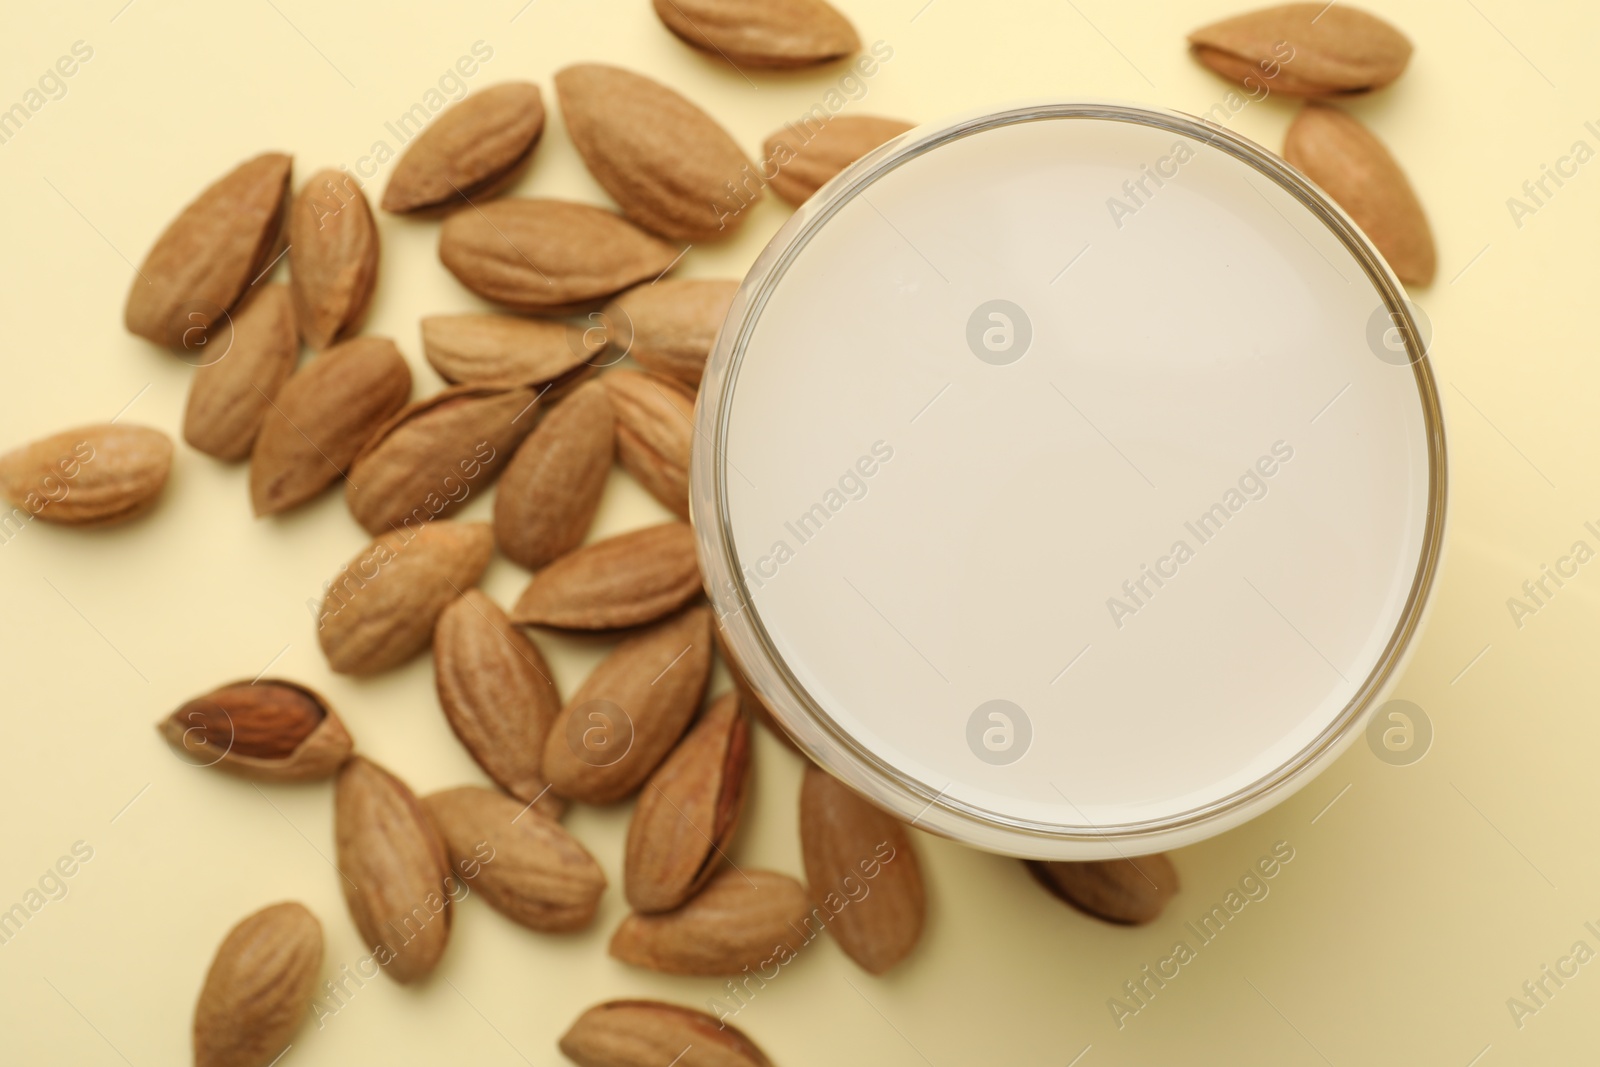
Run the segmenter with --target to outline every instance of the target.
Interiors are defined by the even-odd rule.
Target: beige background
[[[1432,621],[1397,694],[1422,706],[1437,730],[1431,753],[1413,767],[1386,766],[1362,743],[1288,804],[1232,833],[1175,854],[1184,888],[1160,923],[1137,931],[1099,925],[1046,897],[1017,863],[919,837],[932,895],[928,933],[914,957],[888,979],[866,977],[826,940],[810,948],[738,1018],[780,1064],[1482,1063],[1570,1063],[1592,1059],[1600,963],[1588,964],[1518,1029],[1505,1002],[1580,939],[1600,950],[1600,864],[1594,844],[1597,562],[1518,630],[1506,598],[1600,521],[1593,316],[1600,163],[1590,163],[1518,229],[1505,201],[1582,138],[1600,149],[1594,5],[1483,0],[1392,0],[1381,7],[1419,46],[1398,86],[1350,106],[1392,147],[1414,180],[1439,236],[1440,280],[1417,296],[1435,325],[1435,361],[1453,420],[1453,531]],[[182,764],[150,726],[188,696],[267,667],[326,691],[366,751],[424,791],[481,779],[438,713],[428,658],[368,682],[332,677],[319,654],[306,602],[365,539],[335,493],[277,522],[250,519],[243,470],[180,448],[166,500],[148,520],[110,532],[80,532],[34,524],[0,547],[0,641],[6,677],[6,741],[0,748],[0,910],[17,902],[81,839],[94,855],[0,952],[0,1058],[9,1063],[154,1064],[184,1061],[194,995],[218,939],[240,916],[278,898],[303,899],[326,925],[329,973],[363,955],[333,873],[329,786],[259,788]],[[0,316],[7,328],[0,445],[115,415],[177,433],[191,369],[121,329],[120,309],[135,263],[180,204],[239,159],[271,147],[295,153],[298,174],[360,157],[477,40],[495,51],[471,85],[549,76],[572,60],[616,60],[668,81],[720,117],[749,151],[837,82],[840,69],[750,78],[690,51],[660,28],[644,0],[343,4],[307,0],[12,2],[0,44],[0,107],[15,103],[79,39],[95,54],[0,152],[0,197],[8,206]],[[895,49],[853,110],[922,119],[1038,95],[1113,97],[1203,112],[1229,90],[1185,55],[1184,32],[1237,9],[1233,2],[847,0],[862,37]],[[320,1029],[308,1024],[283,1063],[555,1062],[554,1038],[590,1002],[630,994],[702,1004],[719,983],[661,978],[610,961],[603,946],[623,910],[617,886],[626,810],[576,810],[567,822],[597,854],[614,882],[594,929],[568,939],[533,935],[469,900],[436,976],[414,989],[375,979]],[[382,217],[383,267],[370,331],[395,337],[417,370],[419,395],[439,384],[419,356],[418,317],[477,306],[436,261],[436,225]],[[1272,886],[1119,1032],[1106,1003],[1281,839],[1296,851]],[[764,734],[739,862],[797,873],[797,760]],[[603,200],[553,114],[533,168],[516,191]],[[681,275],[738,276],[787,214],[769,197],[735,241],[691,253]],[[662,512],[618,474],[594,534],[652,522]],[[1276,99],[1248,106],[1231,125],[1276,148],[1295,105]],[[596,642],[541,640],[569,693],[603,650]],[[483,583],[504,604],[526,576],[500,558]],[[487,494],[462,517],[487,517]],[[367,186],[376,201],[390,168]]]

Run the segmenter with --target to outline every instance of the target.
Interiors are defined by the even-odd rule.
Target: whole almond
[[[740,711],[737,693],[726,694],[717,701],[654,772],[639,797],[629,825],[624,858],[624,889],[629,905],[637,912],[652,913],[675,909],[702,887],[721,866],[738,826],[748,789],[750,761],[748,722]]]
[[[1135,858],[1085,862],[1027,861],[1027,867],[1036,879],[1055,896],[1092,916],[1118,924],[1139,925],[1154,921],[1180,887],[1177,873],[1167,855],[1159,853]]]
[[[197,1001],[193,1026],[195,1067],[263,1067],[277,1060],[310,1013],[324,954],[323,930],[315,916],[297,901],[273,904],[249,916],[232,928],[218,948]]]
[[[644,372],[613,370],[602,378],[616,416],[617,454],[620,463],[655,498],[681,518],[688,520],[688,469],[692,451],[695,401],[693,394],[672,379]]]
[[[507,558],[534,570],[575,549],[585,539],[601,500],[611,468],[615,448],[613,412],[601,382],[588,382],[556,403],[517,450],[502,476],[494,498],[494,527],[496,543]]]
[[[311,499],[344,474],[367,440],[405,405],[411,390],[411,371],[392,341],[379,337],[360,337],[331,347],[289,378],[265,414],[252,451],[250,477],[251,500],[257,516],[277,514]]]
[[[588,205],[553,199],[505,199],[450,216],[441,228],[440,260],[468,289],[486,299],[523,312],[562,312],[597,302],[642,281],[658,277],[673,265],[681,253],[612,212]]]
[[[797,206],[809,199],[821,186],[869,152],[895,137],[913,128],[913,124],[890,118],[862,115],[839,115],[817,125],[804,120],[773,133],[763,145],[769,167],[775,171],[770,183],[774,191],[783,199]]]
[[[761,183],[744,151],[714,119],[678,93],[643,75],[614,66],[590,63],[564,67],[553,80],[570,136],[591,173],[619,205],[625,215],[649,231],[680,240],[703,241],[731,234],[745,218],[743,208],[760,196]]]
[[[536,646],[513,625],[496,603],[478,589],[468,589],[442,612],[435,627],[433,648],[436,688],[446,718],[459,740],[492,780],[524,804],[537,803],[540,810],[554,818],[561,815],[561,802],[548,788],[541,770],[548,731],[561,710],[560,698],[545,660]]]
[[[166,484],[170,471],[173,449],[172,441],[158,430],[135,425],[107,423],[63,431],[0,455],[0,490],[18,508],[26,510],[31,516],[62,525],[83,526],[109,525],[136,517],[151,508]]]
[[[620,337],[612,341],[613,348],[622,350],[618,355],[630,355],[648,370],[674,379],[692,387],[699,385],[707,358],[739,285],[735,280],[670,279],[634,288],[617,297],[604,311]]]
[[[1196,29],[1188,38],[1195,58],[1218,73],[1255,91],[1263,87],[1286,95],[1308,97],[1365,92],[1391,83],[1403,73],[1413,50],[1410,41],[1386,21],[1354,7],[1316,3],[1290,3],[1250,12]]]
[[[420,325],[425,358],[448,383],[475,383],[542,384],[562,377],[590,360],[605,346],[604,332],[598,328],[584,329],[562,322],[489,314],[425,316]]]
[[[735,975],[746,969],[766,972],[795,955],[818,931],[812,930],[810,900],[800,883],[785,875],[765,870],[728,868],[718,872],[700,892],[677,910],[655,915],[630,914],[617,929],[609,945],[610,955],[624,963],[668,974],[691,976]]]
[[[446,850],[431,819],[411,790],[391,773],[364,757],[356,756],[346,763],[335,781],[335,837],[342,888],[355,925],[380,966],[402,985],[427,975],[437,963],[449,940],[453,878]]]
[[[871,974],[882,975],[908,955],[918,942],[925,922],[925,891],[920,866],[905,825],[866,801],[818,767],[808,764],[804,774],[800,806],[800,830],[808,889],[815,904],[833,916],[827,927],[849,957]]]
[[[702,1012],[658,1001],[618,1000],[599,1004],[585,1011],[559,1040],[560,1051],[580,1067],[710,1067],[772,1067],[771,1061],[741,1030]]]
[[[499,911],[525,927],[544,932],[566,932],[585,928],[592,922],[607,881],[600,866],[576,838],[551,819],[526,809],[526,804],[487,789],[463,787],[429,795],[424,802],[444,840],[457,874]]]
[[[711,671],[710,609],[701,604],[622,641],[594,670],[574,694],[553,723],[546,745],[543,768],[545,777],[559,795],[595,804],[614,803],[637,790],[677,743],[700,705]]]
[[[183,437],[192,448],[230,462],[248,457],[262,423],[274,399],[294,370],[300,353],[292,299],[286,285],[274,284],[258,288],[232,315],[232,335],[225,354],[196,368],[183,420]]]
[[[371,534],[452,515],[475,494],[488,488],[535,424],[540,390],[530,386],[466,385],[452,387],[403,409],[373,435],[350,465],[345,497],[353,517]]]
[[[335,773],[352,751],[353,743],[342,721],[320,694],[295,683],[271,678],[250,682],[236,682],[189,701],[157,725],[160,731],[186,761],[202,766],[213,766],[250,778],[274,781],[295,781],[325,778]]]
[[[318,639],[331,667],[339,673],[362,675],[375,673],[398,665],[428,646],[438,617],[450,603],[478,581],[492,554],[492,538],[488,525],[441,521],[397,530],[374,540],[327,584],[319,615]]]
[[[605,630],[632,627],[657,620],[685,604],[701,590],[693,529],[686,523],[667,523],[622,534],[585,546],[554,561],[537,574],[521,594],[511,614],[516,623],[584,630]]]
[[[267,153],[246,161],[208,187],[167,226],[150,250],[135,276],[125,307],[125,326],[135,334],[186,352],[232,306],[267,265],[279,239],[293,158],[282,153]]]
[[[655,12],[669,30],[694,48],[722,57],[735,65],[775,68],[790,68],[821,63],[855,53],[860,47],[860,40],[849,20],[823,0],[654,0]]]
[[[332,169],[320,171],[309,180],[290,208],[288,229],[291,282],[299,328],[308,347],[321,350],[355,332],[364,320],[375,288],[379,258],[379,236],[368,203],[354,176]]]
[[[386,188],[381,205],[385,211],[404,213],[491,196],[514,180],[528,163],[544,129],[545,115],[539,88],[530,82],[503,82],[470,95],[443,113],[416,138],[398,162]]]
[[[1406,176],[1382,143],[1356,119],[1334,107],[1314,102],[1306,104],[1289,128],[1283,157],[1328,193],[1368,236],[1404,283],[1421,286],[1431,283],[1436,270],[1436,250],[1427,218]]]

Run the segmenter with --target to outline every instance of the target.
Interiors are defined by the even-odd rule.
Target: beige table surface
[[[1596,1061],[1600,963],[1588,963],[1517,1022],[1507,1001],[1583,942],[1600,950],[1600,861],[1596,849],[1598,562],[1585,567],[1519,629],[1506,602],[1600,520],[1594,315],[1600,162],[1582,167],[1518,225],[1506,202],[1582,141],[1600,149],[1599,14],[1591,4],[1461,0],[1391,0],[1383,11],[1418,43],[1412,67],[1396,87],[1350,105],[1394,150],[1413,179],[1439,237],[1440,279],[1416,296],[1434,323],[1436,367],[1453,422],[1452,542],[1430,625],[1396,694],[1424,708],[1436,737],[1420,763],[1391,767],[1361,743],[1289,803],[1232,833],[1174,854],[1184,887],[1160,922],[1135,931],[1100,925],[1043,895],[1017,862],[918,837],[932,894],[928,930],[914,957],[885,980],[864,975],[824,938],[738,1017],[780,1064],[991,1064],[1564,1064]],[[151,726],[186,697],[266,667],[324,690],[366,751],[424,791],[482,779],[439,715],[428,657],[368,682],[332,676],[318,649],[306,603],[365,540],[336,492],[276,522],[250,519],[244,471],[180,447],[166,499],[144,522],[88,533],[34,523],[0,546],[0,639],[6,707],[0,758],[0,911],[27,900],[42,878],[56,894],[0,947],[0,1063],[156,1065],[186,1060],[193,1000],[215,945],[232,922],[272,900],[300,898],[326,925],[328,976],[363,955],[333,872],[329,785],[263,788],[184,765]],[[579,59],[621,62],[669,82],[719,116],[748,151],[839,83],[840,69],[747,78],[684,47],[660,27],[645,0],[344,4],[297,0],[101,0],[70,4],[11,0],[0,39],[0,106],[10,107],[80,40],[93,54],[0,150],[0,197],[6,204],[0,319],[6,326],[0,444],[115,415],[177,433],[191,368],[121,330],[121,305],[136,262],[175,210],[218,173],[265,148],[294,152],[298,173],[359,158],[477,41],[494,52],[468,84],[537,80]],[[1185,55],[1184,32],[1237,9],[1228,2],[1074,0],[848,0],[861,35],[894,51],[847,110],[922,119],[1037,96],[1121,98],[1202,113],[1229,90]],[[662,978],[612,962],[603,946],[624,909],[617,886],[627,811],[585,809],[567,819],[603,862],[613,886],[591,931],[564,939],[534,935],[470,899],[435,976],[412,989],[379,977],[300,1033],[283,1064],[557,1062],[554,1039],[586,1005],[633,994],[704,1004],[719,982]],[[426,393],[439,383],[420,358],[418,317],[479,306],[436,261],[437,224],[382,217],[383,270],[369,331],[397,338]],[[1280,840],[1295,854],[1269,887],[1119,1030],[1107,1001],[1161,957]],[[799,874],[796,758],[764,734],[738,861]],[[516,192],[604,201],[553,113],[534,165]],[[692,251],[681,275],[738,277],[788,213],[769,196],[734,241]],[[594,535],[652,522],[665,513],[617,473]],[[1277,148],[1295,105],[1275,98],[1248,106],[1231,125]],[[602,644],[540,638],[567,693],[597,660]],[[497,558],[483,586],[506,604],[526,575]],[[61,888],[44,876],[76,843],[93,854]],[[487,494],[462,517],[488,517]],[[390,167],[367,186],[376,201]]]

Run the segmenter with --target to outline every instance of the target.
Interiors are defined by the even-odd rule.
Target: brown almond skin
[[[1283,157],[1325,190],[1370,238],[1401,280],[1409,285],[1429,285],[1436,274],[1436,249],[1426,215],[1405,174],[1381,142],[1355,118],[1331,106],[1314,102],[1307,104],[1289,127]]]
[[[424,354],[431,366],[451,384],[472,383],[539,384],[556,380],[590,361],[605,345],[603,330],[583,329],[567,323],[494,314],[463,314],[425,317],[420,324]]]
[[[600,208],[558,199],[505,199],[451,215],[440,230],[440,260],[467,288],[485,299],[519,311],[553,313],[588,306],[640,282],[661,276],[677,259],[680,251],[637,228],[624,218]]]
[[[723,976],[771,968],[793,956],[806,943],[808,931],[823,924],[811,918],[812,906],[804,887],[791,877],[771,871],[731,868],[720,870],[700,892],[677,910],[657,915],[630,914],[617,929],[609,945],[610,954],[621,962],[667,974],[690,976]]]
[[[310,911],[297,902],[281,902],[260,910],[234,926],[219,945],[196,1004],[193,1029],[195,1067],[264,1067],[279,1057],[309,1015],[324,956],[322,925]]]
[[[1179,888],[1178,875],[1169,858],[1163,852],[1129,859],[1081,862],[1045,861],[1024,861],[1036,880],[1055,896],[1087,914],[1117,924],[1140,925],[1155,921]]]
[[[676,380],[692,388],[699,385],[708,356],[740,283],[734,280],[668,279],[629,290],[607,305],[605,314],[620,337],[611,344],[618,357],[630,354],[644,369]]]
[[[818,128],[809,123],[791,124],[769,136],[762,147],[770,169],[776,172],[770,183],[775,193],[797,207],[810,198],[819,188],[861,157],[895,137],[914,128],[914,124],[891,118],[863,115],[840,115],[830,119]]]
[[[591,925],[607,882],[601,867],[577,839],[553,820],[528,809],[523,803],[487,789],[462,787],[430,795],[423,801],[444,839],[456,873],[501,913],[532,930],[555,933],[579,930]]]
[[[488,525],[439,521],[402,529],[376,538],[330,581],[320,609],[318,639],[331,668],[338,673],[361,675],[377,673],[403,663],[429,645],[437,618],[452,601],[477,582],[492,555],[492,538]]]
[[[541,570],[524,590],[511,613],[518,625],[537,625],[580,630],[609,630],[641,625],[662,618],[692,600],[701,590],[693,531],[687,523],[676,522],[647,527],[590,544],[560,558]]]
[[[740,710],[738,694],[729,692],[717,701],[654,772],[640,795],[629,825],[624,860],[624,891],[629,904],[636,912],[653,913],[677,908],[708,882],[722,864],[738,826],[748,790],[750,765],[749,723]]]
[[[655,11],[665,26],[688,45],[738,65],[785,69],[824,63],[859,51],[860,39],[848,19],[823,0],[654,0]]]
[[[158,430],[130,424],[107,423],[63,431],[0,455],[0,492],[16,506],[37,518],[63,525],[93,527],[125,522],[148,511],[162,492],[170,474],[173,442]]]
[[[537,569],[578,547],[586,537],[607,484],[615,449],[615,419],[603,384],[589,381],[556,403],[517,450],[502,476],[494,498],[494,528],[497,547],[509,558],[528,569]]]
[[[386,974],[405,985],[431,973],[448,943],[451,921],[451,890],[457,887],[445,848],[430,817],[407,785],[372,761],[356,755],[340,770],[335,787],[335,835],[341,884],[354,924]]]
[[[524,804],[537,803],[540,812],[559,819],[564,805],[549,789],[541,771],[549,728],[562,707],[549,667],[537,647],[513,625],[498,605],[478,589],[468,589],[442,612],[435,627],[433,647],[436,689],[446,718],[458,738],[493,781]]]
[[[911,953],[919,940],[925,923],[926,901],[922,872],[906,827],[815,766],[807,764],[804,775],[800,803],[800,829],[807,884],[813,901],[834,916],[827,928],[854,962],[873,975],[884,974]],[[863,897],[851,892],[864,884],[870,888]],[[848,901],[848,906],[834,907],[836,901]]]
[[[287,286],[272,283],[254,290],[232,314],[232,339],[224,355],[197,368],[191,385],[183,423],[183,439],[197,450],[228,462],[248,458],[260,427],[274,399],[297,366],[299,345],[292,299]]]
[[[526,168],[545,126],[545,111],[538,86],[528,82],[515,81],[497,84],[470,95],[438,116],[412,143],[396,165],[380,204],[385,211],[403,213],[431,209],[488,197],[509,185]]]
[[[592,1006],[579,1017],[559,1041],[560,1051],[580,1067],[661,1067],[670,1063],[677,1067],[772,1067],[771,1061],[742,1031],[702,1012],[659,1001],[617,1000]]]
[[[1412,43],[1389,23],[1365,11],[1342,4],[1290,3],[1253,11],[1196,29],[1188,38],[1195,58],[1216,72],[1253,90],[1262,88],[1292,96],[1311,97],[1365,92],[1390,84],[1404,72],[1412,52]]]
[[[627,217],[647,230],[673,239],[698,242],[729,236],[747,217],[743,208],[760,195],[761,180],[741,148],[715,120],[681,95],[650,78],[619,67],[588,63],[566,67],[554,76],[555,87],[570,136],[592,175],[611,194]],[[727,188],[730,182],[743,195],[736,195]]]
[[[404,406],[411,392],[412,376],[405,360],[391,340],[379,337],[361,337],[331,347],[289,378],[264,416],[251,455],[250,490],[256,516],[274,515],[308,501],[344,474],[367,440]]]
[[[266,153],[246,161],[208,187],[175,218],[155,242],[135,276],[125,305],[125,326],[132,333],[180,351],[194,348],[184,337],[196,328],[206,329],[239,299],[270,259],[280,233],[293,158],[281,153]]]
[[[379,235],[366,198],[354,176],[329,168],[313,175],[290,207],[288,227],[291,282],[297,319],[306,344],[317,351],[355,333],[365,319],[376,284],[380,248]]]
[[[711,661],[710,608],[699,605],[625,639],[599,664],[571,698],[553,723],[545,749],[543,774],[559,795],[593,804],[611,804],[634,793],[674,747],[699,708],[709,678]]]
[[[628,370],[612,370],[602,378],[616,416],[617,456],[622,466],[657,500],[683,520],[689,519],[688,473],[694,434],[694,395],[676,381],[658,375]]]
[[[210,766],[249,778],[271,781],[300,781],[331,777],[351,754],[353,743],[343,723],[321,695],[299,684],[273,678],[252,682],[235,682],[189,701],[157,725],[159,730],[185,761],[201,766]]]

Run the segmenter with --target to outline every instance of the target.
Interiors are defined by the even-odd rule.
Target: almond
[[[560,1051],[580,1067],[770,1067],[772,1062],[742,1031],[705,1013],[659,1001],[617,1000],[593,1006],[582,1014],[559,1041]]]
[[[130,332],[181,351],[192,349],[197,328],[201,335],[233,305],[269,263],[280,234],[292,163],[290,155],[268,152],[245,162],[208,187],[167,226],[150,250],[133,281],[125,307],[125,325]]]
[[[604,332],[593,328],[585,330],[567,323],[494,314],[462,314],[425,317],[420,324],[425,358],[448,383],[476,383],[541,384],[558,379],[587,362],[605,346]]]
[[[232,337],[223,356],[196,368],[182,425],[185,441],[197,450],[227,461],[248,458],[261,425],[276,396],[295,369],[300,352],[291,296],[286,286],[275,284],[261,287],[243,301],[241,307],[232,314]]]
[[[624,889],[629,905],[637,912],[650,913],[675,909],[702,887],[720,867],[736,831],[748,789],[750,761],[748,722],[740,712],[738,695],[730,692],[716,702],[652,775],[641,794],[629,824],[624,861]]]
[[[522,925],[542,932],[566,932],[586,928],[593,920],[607,882],[601,867],[580,842],[553,820],[528,809],[525,804],[486,789],[465,787],[432,794],[424,802],[445,842],[457,873],[497,910]]]
[[[1351,217],[1383,255],[1402,282],[1423,287],[1432,281],[1437,267],[1435,245],[1426,216],[1406,176],[1381,142],[1356,119],[1333,107],[1315,102],[1306,104],[1289,128],[1283,157],[1326,191]]]
[[[343,723],[320,694],[293,682],[266,679],[253,682],[236,682],[185,703],[157,726],[161,733],[190,762],[226,770],[245,777],[276,781],[295,781],[325,778],[335,773],[352,751],[353,743]]]
[[[513,625],[496,603],[478,589],[468,589],[442,612],[435,627],[433,648],[436,687],[443,711],[454,733],[492,780],[523,803],[539,803],[540,810],[554,818],[561,814],[562,803],[549,790],[542,774],[543,753],[550,728],[562,706],[548,666],[537,647]]]
[[[368,203],[354,176],[332,169],[318,172],[308,182],[290,208],[288,228],[291,281],[298,324],[307,346],[319,350],[355,332],[364,320],[375,288],[379,258],[379,237]]]
[[[1154,921],[1180,887],[1177,873],[1167,855],[1159,853],[1135,858],[1088,862],[1026,861],[1031,874],[1052,894],[1090,915],[1113,923],[1139,925]]]
[[[415,139],[397,164],[383,195],[381,207],[386,211],[403,213],[488,197],[511,183],[531,158],[544,127],[545,113],[538,86],[527,82],[505,82],[470,95],[443,113]]]
[[[397,530],[374,540],[328,583],[320,611],[318,637],[331,668],[340,673],[362,675],[375,673],[398,665],[428,646],[438,617],[450,603],[478,581],[492,554],[492,539],[488,525],[443,521]]]
[[[635,792],[679,740],[699,706],[709,678],[711,660],[710,610],[702,604],[626,639],[599,664],[565,706],[552,727],[545,749],[544,775],[558,794],[593,804],[613,803]]]
[[[1390,24],[1364,11],[1341,4],[1291,3],[1254,11],[1202,27],[1188,36],[1194,57],[1214,71],[1253,90],[1263,87],[1292,96],[1310,97],[1364,92],[1390,84],[1404,72],[1412,52],[1412,44]]]
[[[920,866],[906,827],[815,766],[806,765],[800,803],[800,830],[808,889],[815,904],[833,916],[827,927],[849,957],[871,974],[882,975],[912,952],[923,930],[926,908],[924,885]],[[866,894],[857,896],[852,887],[868,886]]]
[[[689,602],[701,589],[693,531],[687,523],[667,523],[618,535],[583,547],[557,560],[538,573],[524,590],[511,613],[514,621],[522,625],[539,625],[582,630],[606,630],[636,626],[657,620]]]
[[[440,261],[473,293],[516,310],[534,312],[562,312],[597,302],[640,282],[660,276],[676,262],[679,252],[613,213],[597,207],[555,199],[506,199],[452,215],[441,228]]]
[[[355,756],[339,771],[335,792],[335,832],[338,862],[344,894],[355,925],[380,966],[402,985],[425,976],[434,968],[447,945],[451,922],[452,891],[455,881],[445,849],[432,822],[412,791],[391,773],[364,757]]]
[[[895,137],[913,128],[913,124],[899,120],[868,115],[841,115],[830,118],[815,128],[806,120],[790,125],[768,137],[764,144],[765,156],[775,173],[770,182],[775,193],[797,207],[810,198],[819,188],[861,157]]]
[[[622,465],[655,498],[681,518],[689,519],[688,488],[688,469],[692,452],[695,398],[691,392],[669,378],[634,371],[616,370],[602,378],[616,415],[617,455]]]
[[[277,1060],[310,1013],[325,949],[321,925],[312,913],[296,901],[273,904],[245,918],[230,931],[218,948],[197,1001],[193,1026],[195,1067],[263,1067]]]
[[[816,934],[810,930],[811,904],[802,885],[786,875],[764,870],[728,868],[715,875],[702,891],[677,910],[657,915],[630,914],[617,929],[609,945],[610,954],[621,962],[667,974],[691,976],[735,975],[746,969],[765,972],[794,956]]]
[[[368,439],[405,405],[411,390],[411,372],[393,342],[381,337],[361,337],[329,348],[288,380],[264,416],[251,456],[250,487],[253,506],[257,516],[275,514],[306,502],[342,476]]]
[[[615,66],[589,63],[570,66],[557,73],[554,82],[569,133],[589,170],[631,220],[650,231],[679,240],[702,241],[728,235],[744,220],[743,208],[760,195],[760,181],[743,150],[715,120],[679,94],[652,79]]]
[[[623,349],[618,355],[632,355],[645,369],[694,387],[700,383],[705,363],[740,283],[730,280],[670,279],[628,290],[604,309],[609,322],[622,324],[616,328],[622,343],[612,340],[613,347]]]
[[[656,14],[670,31],[694,48],[726,58],[731,64],[773,68],[790,68],[822,63],[854,53],[860,49],[860,38],[847,18],[823,0],[654,0]]]
[[[166,484],[170,471],[173,448],[171,440],[158,430],[135,425],[99,424],[63,431],[0,455],[0,490],[15,505],[37,518],[64,525],[83,526],[110,525],[136,517],[151,508]]]
[[[607,483],[615,449],[613,412],[601,382],[588,382],[554,405],[517,450],[504,472],[494,498],[494,529],[497,546],[509,559],[534,570],[578,547],[587,535]]]

